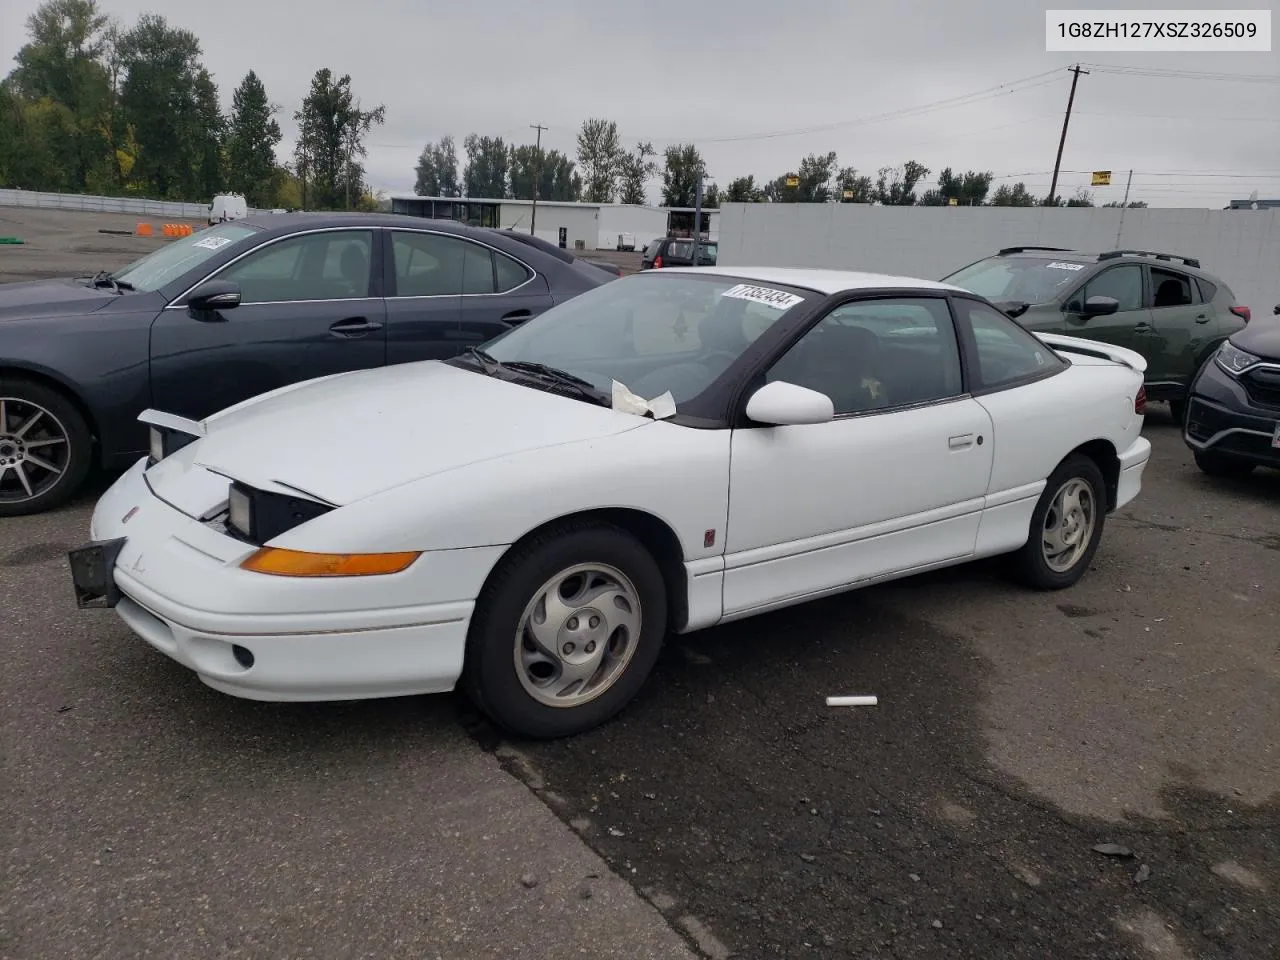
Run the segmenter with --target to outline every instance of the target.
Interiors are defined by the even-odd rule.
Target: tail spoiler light
[[[661,255],[657,255],[653,261],[652,268],[657,269],[662,268],[663,264]]]
[[[1134,413],[1138,416],[1144,416],[1147,398],[1145,389],[1145,385],[1139,387],[1134,399]]]
[[[1251,318],[1251,310],[1248,306],[1235,305],[1229,308],[1230,312],[1239,317],[1246,323],[1250,322]]]

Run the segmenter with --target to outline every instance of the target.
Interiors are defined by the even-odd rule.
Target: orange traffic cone
[[[149,237],[153,235],[152,224],[144,222],[139,222],[136,226],[135,232],[137,236],[145,237]]]

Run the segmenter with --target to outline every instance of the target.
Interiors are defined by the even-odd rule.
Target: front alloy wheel
[[[479,595],[469,627],[463,683],[471,698],[498,726],[520,737],[551,738],[578,734],[608,721],[634,698],[655,664],[667,625],[667,597],[663,574],[651,553],[628,531],[609,523],[586,519],[559,524],[520,542],[500,561]]]
[[[90,438],[82,417],[64,397],[42,385],[23,381],[0,381],[0,517],[38,513],[62,502],[78,487],[88,469]]]

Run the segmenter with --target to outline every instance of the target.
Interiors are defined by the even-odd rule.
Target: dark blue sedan
[[[454,357],[565,300],[614,279],[617,274],[528,235],[395,215],[275,214],[225,223],[177,239],[114,274],[0,285],[0,516],[39,513],[68,499],[95,465],[117,470],[147,452],[148,432],[136,417],[148,406],[196,420],[259,394],[305,379],[389,364]],[[360,427],[335,418],[334,455],[341,456],[342,432]]]

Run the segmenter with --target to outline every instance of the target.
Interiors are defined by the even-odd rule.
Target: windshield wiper
[[[130,282],[117,279],[113,274],[105,270],[101,270],[95,276],[90,279],[90,285],[94,287],[111,286],[114,291],[119,293],[125,290],[133,290],[134,286]]]
[[[496,373],[522,374],[526,378],[569,389],[582,398],[604,406],[611,405],[612,399],[597,388],[590,381],[555,367],[531,361],[499,361],[481,347],[468,347],[464,355],[476,360],[487,374],[492,375]]]

